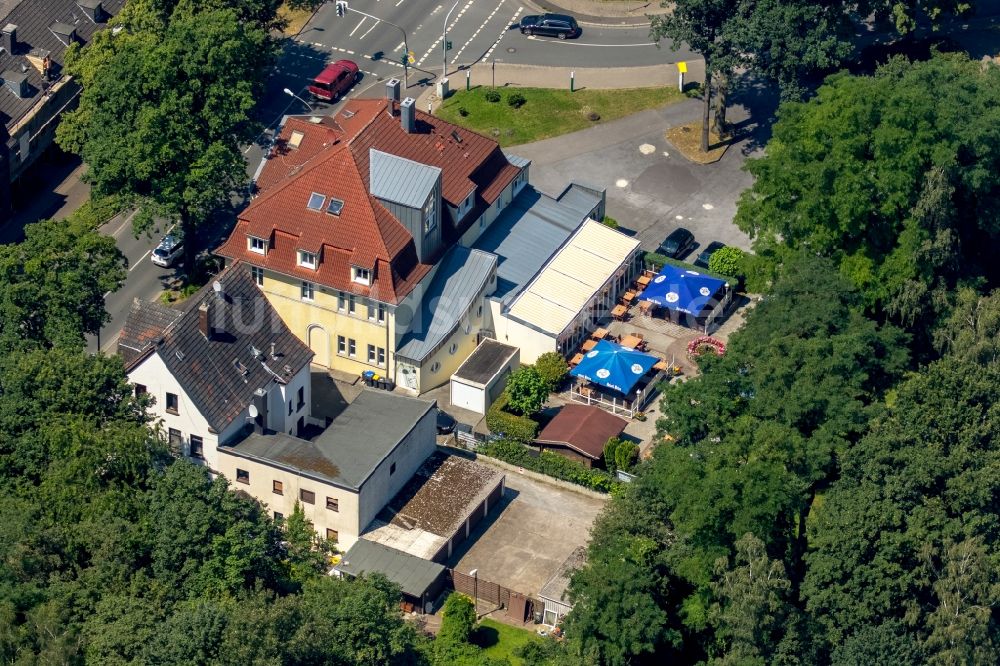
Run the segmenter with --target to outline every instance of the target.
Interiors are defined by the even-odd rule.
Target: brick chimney
[[[8,54],[14,54],[17,48],[17,26],[8,22],[2,30],[2,45]]]
[[[213,329],[211,319],[211,306],[207,300],[198,307],[198,320],[199,332],[204,336],[206,340],[212,340]]]

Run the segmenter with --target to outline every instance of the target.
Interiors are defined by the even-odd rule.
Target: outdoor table
[[[583,352],[587,352],[591,350],[596,346],[597,342],[596,340],[590,339],[583,342],[582,348]]]
[[[637,296],[636,292],[630,290],[625,292],[623,296],[623,300],[625,303],[629,303]]]
[[[611,316],[615,319],[624,319],[627,312],[627,306],[619,304],[614,307],[611,312]]]
[[[599,340],[603,339],[607,337],[608,333],[607,329],[603,328],[598,328],[593,332],[591,337],[595,340]]]
[[[583,355],[582,353],[578,353],[571,359],[570,364],[571,366],[575,366],[579,364],[583,359]]]
[[[639,305],[641,313],[646,316],[650,316],[656,305],[653,301],[642,300]]]
[[[654,370],[663,371],[667,370],[668,366],[666,360],[659,360],[653,367]]]
[[[642,343],[642,338],[632,335],[626,335],[622,340],[620,344],[624,347],[635,349]]]
[[[651,278],[647,276],[643,275],[638,278],[637,282],[640,286],[644,287],[648,285],[651,280]]]

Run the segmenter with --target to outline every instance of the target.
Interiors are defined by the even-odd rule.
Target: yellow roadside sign
[[[411,51],[407,53],[408,59],[408,63],[412,65],[415,61],[415,55],[413,51]]]
[[[679,73],[686,73],[687,71],[687,66],[686,62],[682,61],[677,63],[677,65]]]

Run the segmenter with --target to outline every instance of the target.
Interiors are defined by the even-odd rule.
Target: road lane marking
[[[419,60],[415,63],[418,67],[423,65],[424,61],[442,44],[442,37],[437,37],[428,49]],[[460,10],[458,14],[447,29],[448,31],[452,30],[467,10],[473,4],[474,0],[469,0]],[[437,13],[442,7],[439,5],[431,14]]]
[[[376,21],[372,26],[371,28],[370,28],[359,37],[359,41],[364,39],[367,35],[379,25],[380,21]]]
[[[524,9],[524,7],[519,7],[499,35],[496,40],[489,49],[478,62],[488,60],[493,52],[499,44],[501,40],[505,37],[511,26],[513,26],[517,21],[520,14]]]
[[[127,215],[122,223],[111,235],[117,239],[119,235],[124,229],[131,221],[138,212],[138,209],[132,211],[129,215]]]
[[[356,31],[367,21],[367,17],[363,17],[361,20],[349,34],[349,36],[353,37]]]
[[[479,34],[486,26],[487,24],[502,7],[505,0],[502,0],[487,17],[471,36],[455,54],[450,62],[453,66],[465,50],[469,45]]]

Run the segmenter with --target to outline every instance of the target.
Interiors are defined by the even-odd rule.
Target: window
[[[495,203],[495,208],[499,211],[501,207],[501,203],[502,197],[498,197],[498,198]]]
[[[336,498],[326,497],[326,508],[332,511],[339,512],[339,500]]]
[[[346,311],[347,295],[343,292],[338,292],[338,309],[341,311]]]
[[[190,440],[190,457],[202,459],[204,458],[203,443],[203,439],[201,436],[191,435]]]
[[[313,192],[311,194],[307,204],[307,209],[318,211],[322,210],[326,199],[325,195]]]
[[[457,348],[457,343],[452,343],[449,348],[449,354],[453,356],[456,352],[458,347]]]
[[[317,264],[317,258],[315,253],[299,250],[298,253],[298,265],[304,267],[315,269]]]
[[[384,323],[386,316],[386,309],[383,304],[379,303],[378,305],[377,318],[378,323]]]
[[[300,410],[305,405],[304,398],[304,387],[299,387],[297,391],[297,410]]]
[[[377,364],[384,367],[386,363],[386,354],[384,348],[379,347],[377,350]]]
[[[166,395],[166,412],[173,414],[178,414],[178,396],[175,394],[167,392]]]
[[[362,284],[369,285],[371,281],[371,270],[367,268],[356,266],[352,266],[352,281]]]
[[[272,485],[272,493],[279,495],[283,495],[283,482],[278,480],[273,480]]]
[[[375,320],[377,315],[377,305],[375,301],[368,300],[367,305],[367,315],[369,320]]]
[[[326,536],[327,540],[333,542],[337,542],[339,537],[338,532],[331,528],[326,528]]]
[[[481,318],[483,313],[483,309],[482,305],[479,305],[478,307],[477,314],[477,318]]]
[[[134,384],[134,394],[136,398],[146,393],[147,391],[147,386],[140,384]]]
[[[250,480],[249,471],[236,468],[236,481],[245,484],[249,484]]]
[[[338,336],[337,339],[338,349],[338,354],[346,354],[346,338],[343,336]]]
[[[315,292],[315,286],[312,282],[302,281],[301,286],[301,296],[302,300],[310,301],[314,300]]]
[[[264,272],[262,268],[256,267],[251,267],[250,271],[253,281],[259,286],[263,286],[264,280]]]
[[[249,236],[248,239],[248,246],[251,251],[260,254],[265,254],[267,245],[265,240],[257,237]]]
[[[304,133],[299,131],[292,131],[289,139],[287,143],[290,147],[294,149],[298,148],[302,141],[304,137]]]
[[[372,344],[367,344],[367,359],[369,364],[376,364],[376,347]]]
[[[394,473],[396,470],[396,464],[394,461],[390,466],[390,475],[394,474]]]
[[[300,489],[300,500],[305,503],[311,504],[315,504],[315,492],[303,489]]]
[[[168,443],[169,447],[174,453],[178,454],[181,452],[182,440],[182,433],[177,429],[173,428],[169,428],[168,433]]]
[[[348,313],[354,314],[356,310],[356,299],[354,295],[349,295],[348,302]]]
[[[356,354],[356,341],[353,339],[348,339],[348,355],[353,358]]]
[[[433,196],[424,212],[424,227],[425,233],[428,233],[434,229],[436,225],[435,213],[436,211],[436,204],[435,199]]]
[[[288,403],[288,415],[292,415],[293,411],[293,402],[290,400]]]
[[[430,372],[432,373],[436,373],[440,368],[440,362],[436,361],[430,366]]]
[[[274,514],[274,519],[276,523],[282,523],[284,519],[284,517],[282,513],[275,511]]]
[[[344,206],[344,201],[337,199],[331,197],[329,203],[327,207],[327,213],[333,215],[339,216]]]

